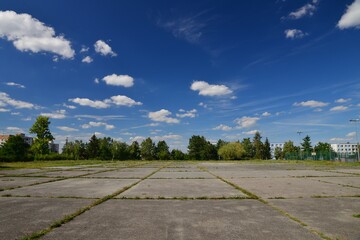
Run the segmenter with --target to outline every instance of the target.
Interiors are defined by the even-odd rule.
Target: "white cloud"
[[[266,112],[262,113],[263,118],[264,117],[268,117],[271,116],[271,113],[267,112]]]
[[[331,138],[330,141],[333,142],[343,142],[353,140],[349,138]]]
[[[258,130],[250,130],[252,131],[243,132],[243,134],[248,135],[255,135],[258,131],[260,134],[260,131]]]
[[[17,49],[21,51],[30,51],[35,53],[42,52],[50,52],[61,56],[64,58],[74,58],[75,52],[71,47],[71,43],[62,36],[56,36],[53,28],[47,26],[43,23],[28,14],[19,14],[13,11],[0,11],[0,37],[12,42]]]
[[[114,74],[106,76],[102,79],[108,85],[119,86],[128,87],[132,87],[134,84],[134,80],[131,76],[127,75],[119,75]]]
[[[63,131],[69,132],[80,131],[77,129],[65,126],[58,126],[57,128]]]
[[[316,10],[317,8],[317,6],[318,0],[313,0],[312,2],[305,5],[295,11],[290,13],[288,17],[292,19],[299,19],[306,16],[312,16]]]
[[[87,129],[93,127],[99,127],[104,126],[106,130],[110,130],[115,128],[115,126],[113,125],[108,124],[104,122],[95,122],[91,121],[87,124],[84,124],[80,126],[84,129]]]
[[[342,16],[337,25],[338,28],[343,29],[355,27],[356,28],[360,28],[360,0],[355,0],[347,9],[344,15]]]
[[[94,101],[87,98],[75,98],[73,99],[69,99],[68,101],[75,103],[76,103],[82,106],[86,106],[99,109],[108,108],[110,107],[110,105],[108,101],[106,100],[103,101],[97,100]]]
[[[113,56],[114,57],[118,55],[116,53],[112,51],[112,49],[108,44],[101,40],[98,40],[94,45],[95,51],[100,54],[104,56],[109,55]]]
[[[94,83],[99,84],[99,80],[100,79],[96,78],[94,79]]]
[[[111,99],[112,103],[119,106],[126,106],[131,107],[137,105],[142,105],[142,103],[141,102],[137,102],[134,100],[126,96],[120,95],[116,95],[118,96],[112,96]]]
[[[353,138],[356,136],[356,132],[351,132],[347,134],[346,137]]]
[[[80,51],[80,53],[84,53],[89,51],[89,47],[87,47],[83,45]]]
[[[89,63],[93,62],[93,59],[89,56],[87,56],[83,58],[82,61],[84,63]]]
[[[158,136],[150,137],[155,141],[171,140],[178,140],[182,138],[182,136],[180,135],[172,134],[168,134],[170,135]]]
[[[300,102],[301,103],[296,102],[292,105],[296,106],[309,107],[313,108],[324,107],[328,105],[329,105],[329,103],[321,102],[322,101],[308,100],[310,101]]]
[[[189,110],[191,111],[186,111],[182,109],[181,109],[178,111],[182,113],[177,113],[176,116],[180,118],[186,118],[184,117],[195,118],[196,116],[197,110],[195,109]]]
[[[56,112],[50,113],[41,113],[40,115],[55,119],[62,119],[66,118],[66,110],[57,110]]]
[[[25,131],[21,128],[17,127],[8,127],[5,129],[11,132],[22,133]]]
[[[12,86],[20,88],[25,88],[25,86],[24,85],[13,82],[6,82],[5,84],[8,86]]]
[[[17,116],[21,114],[20,112],[11,112],[11,115],[13,115]]]
[[[341,98],[334,101],[337,103],[345,103],[350,101],[353,99],[349,98],[345,99],[346,98]]]
[[[131,137],[129,138],[130,142],[135,142],[136,140],[139,144],[140,143],[146,139],[145,137],[141,136],[134,136],[136,137]]]
[[[260,118],[256,117],[248,117],[244,116],[246,117],[239,118],[234,121],[237,123],[239,128],[248,128],[254,126]]]
[[[70,109],[76,109],[76,106],[70,105],[68,105],[64,103],[62,106],[67,108]]]
[[[151,120],[159,122],[174,123],[179,123],[180,121],[178,119],[169,117],[170,114],[171,116],[171,112],[165,109],[161,109],[161,110],[154,112],[149,112],[148,116]]]
[[[221,124],[216,127],[211,130],[215,130],[228,131],[232,130],[232,127],[222,124]]]
[[[9,109],[1,108],[0,107],[0,112],[10,112],[10,110]]]
[[[17,100],[10,98],[8,94],[3,92],[0,92],[0,102],[2,102],[2,105],[5,106],[9,105],[16,108],[21,109],[23,108],[32,109],[37,107],[33,104],[28,102]]]
[[[199,95],[208,96],[219,96],[231,94],[232,92],[227,86],[223,85],[211,85],[204,81],[194,81],[191,86],[191,90],[195,91],[199,91]]]
[[[330,111],[344,111],[348,109],[348,107],[346,106],[336,106],[332,108],[331,107]]]
[[[300,39],[304,37],[309,34],[303,32],[302,30],[296,29],[288,29],[284,31],[285,35],[286,38],[291,39]]]

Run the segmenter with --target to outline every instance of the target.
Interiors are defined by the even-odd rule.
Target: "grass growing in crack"
[[[360,218],[360,214],[354,214],[353,217],[358,218]]]

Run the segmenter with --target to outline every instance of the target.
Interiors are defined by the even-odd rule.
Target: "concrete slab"
[[[185,168],[186,167],[182,168],[176,168],[170,167],[172,168],[164,168],[159,171],[162,172],[203,172],[203,171],[195,167],[196,168],[187,168],[189,167]]]
[[[133,169],[128,168],[120,170],[105,172],[92,174],[85,177],[92,178],[114,178],[133,179],[140,179],[145,177],[157,170],[158,169],[150,168],[145,168]]]
[[[360,175],[360,169],[338,169],[334,170],[331,170],[331,172],[338,172],[342,173],[355,174]]]
[[[359,177],[353,176],[355,177],[329,177],[315,178],[312,180],[324,181],[322,182],[327,182],[344,185],[349,186],[357,187],[360,188],[360,175]]]
[[[27,177],[3,177],[1,178],[0,179],[0,189],[4,189],[16,187],[25,186],[31,185],[37,183],[42,183],[54,180],[56,180],[57,179],[49,178],[45,178]]]
[[[271,204],[273,204],[289,213],[293,216],[301,220],[312,228],[324,233],[334,239],[360,239],[360,219],[352,216],[352,215],[360,213],[360,198],[326,198],[324,199],[289,199],[269,200]]]
[[[270,178],[293,177],[310,177],[333,176],[348,176],[348,174],[331,172],[327,172],[312,170],[266,170],[268,171],[262,170],[235,171],[237,170],[225,171],[213,170],[209,172],[211,172],[216,175],[220,176],[224,178]]]
[[[89,172],[88,171],[72,170],[70,171],[56,171],[44,172],[36,173],[26,174],[26,176],[34,176],[51,177],[75,177],[87,174],[89,174]]]
[[[104,197],[117,191],[136,182],[136,180],[124,179],[125,180],[113,179],[89,179],[78,178],[74,179],[68,179],[50,183],[46,183],[38,185],[0,192],[0,195],[7,195],[9,194],[15,196],[31,196],[54,197],[76,197],[99,198]]]
[[[263,198],[276,198],[280,197],[289,198],[309,197],[320,196],[352,196],[360,194],[360,189],[353,188],[349,187],[344,187],[336,184],[320,182],[307,178],[244,178],[240,179],[230,179],[229,181],[234,183],[239,186]]]
[[[45,171],[41,169],[16,169],[14,170],[2,170],[1,169],[0,174],[5,175],[20,175],[32,173]]]
[[[0,198],[0,240],[18,239],[34,232],[39,231],[48,227],[53,223],[78,210],[88,205],[90,205],[93,200],[77,199],[51,199],[29,198],[14,198],[9,197],[5,198]]]
[[[167,172],[159,171],[150,177],[150,178],[154,178],[173,179],[213,179],[216,178],[212,175],[206,172],[177,172],[171,171],[173,172]]]
[[[305,239],[321,239],[311,232],[285,217],[268,206],[254,200],[235,200],[213,201],[204,200],[178,201],[170,200],[166,201],[156,200],[109,200],[74,219],[70,222],[44,236],[42,239],[85,239],[89,240],[126,239],[145,239],[149,240],[184,239],[198,240],[209,239],[231,240],[236,239],[266,239],[270,240]]]
[[[98,172],[111,170],[115,170],[118,168],[112,167],[113,168],[108,167],[104,168],[106,167],[96,167],[92,168],[82,168],[79,170],[83,171],[94,172]]]
[[[156,198],[160,197],[169,198],[173,198],[175,197],[180,198],[184,197],[191,198],[209,198],[232,197],[246,197],[246,195],[242,193],[238,190],[223,182],[217,179],[146,179],[130,189],[121,194],[117,198],[127,197],[125,198]]]

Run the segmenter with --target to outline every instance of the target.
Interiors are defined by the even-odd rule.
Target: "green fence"
[[[300,152],[296,152],[294,153],[289,153],[285,154],[284,159],[287,160],[329,160],[333,161],[352,162],[357,162],[357,154],[342,153],[330,152],[322,152],[310,153],[304,152],[298,153]]]

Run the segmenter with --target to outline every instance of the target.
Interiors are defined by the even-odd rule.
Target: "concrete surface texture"
[[[20,239],[46,229],[41,239],[196,239],[360,239],[360,218],[356,217],[360,212],[360,167],[339,167],[319,165],[277,163],[272,161],[259,163],[243,162],[156,162],[145,163],[140,161],[129,164],[123,162],[89,166],[78,166],[36,169],[0,170],[0,240]],[[59,226],[53,223],[66,219],[66,223]],[[74,213],[76,217],[70,220],[65,217]],[[77,211],[87,207],[88,211],[82,212]]]

